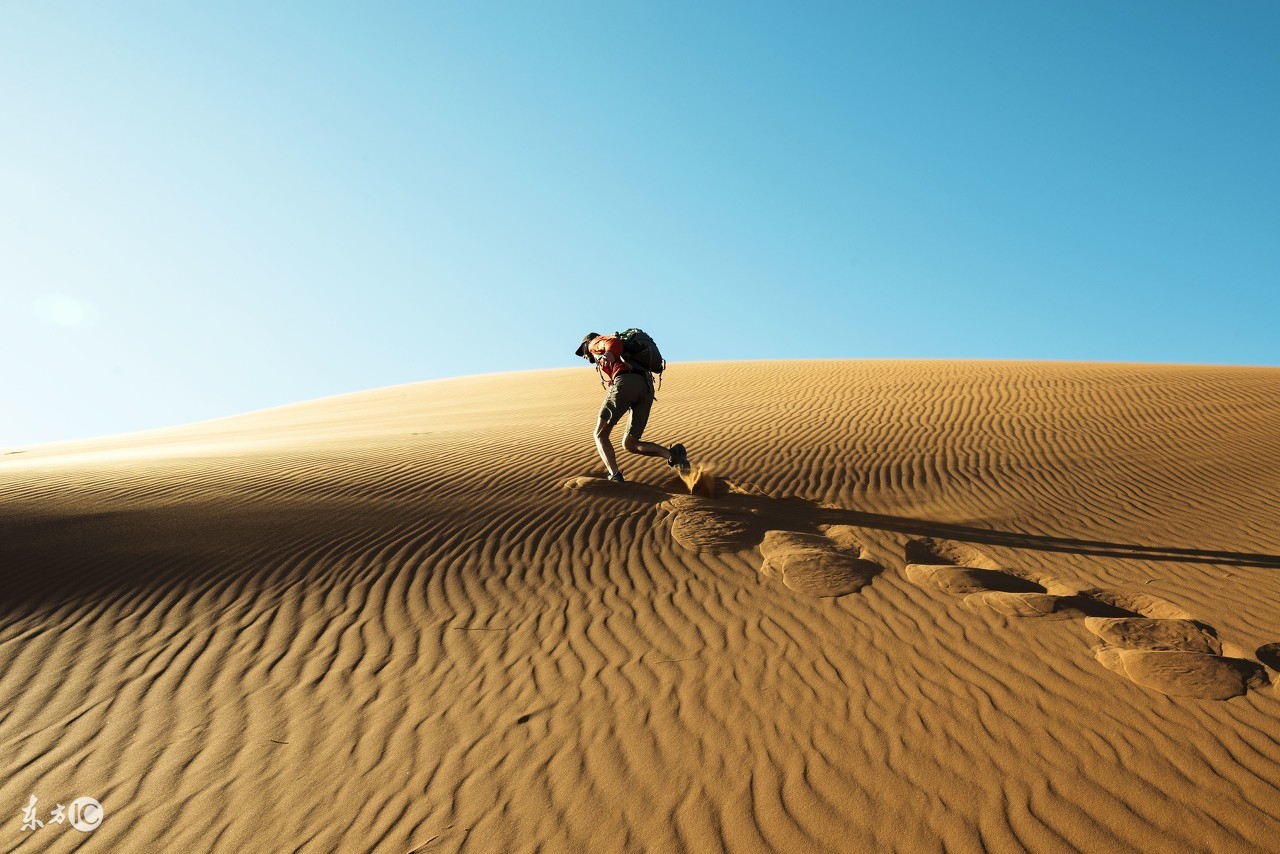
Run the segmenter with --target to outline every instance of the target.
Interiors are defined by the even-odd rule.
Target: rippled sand
[[[0,449],[0,746],[0,847],[25,851],[959,851],[1274,850],[1280,837],[1280,557],[1280,369],[893,361],[676,364],[665,379],[646,439],[683,442],[706,471],[696,496],[659,461],[621,456],[630,483],[605,483],[589,437],[601,392],[586,368],[434,382],[333,398],[177,429],[67,445]],[[102,801],[104,821],[89,835],[58,824],[22,831],[21,810],[33,793],[46,811],[81,794]]]

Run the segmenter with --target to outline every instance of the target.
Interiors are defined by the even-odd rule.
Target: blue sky
[[[446,376],[574,365],[571,351],[584,331],[646,327],[673,362],[763,358],[994,358],[1278,365],[1280,301],[1280,6],[1273,2],[493,3],[10,2],[0,5],[0,281],[7,404],[0,447],[161,427],[344,392]]]

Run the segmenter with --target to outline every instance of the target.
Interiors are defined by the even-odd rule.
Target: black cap
[[[595,338],[599,337],[599,333],[591,332],[584,336],[574,355],[582,358],[585,354],[589,345]]]

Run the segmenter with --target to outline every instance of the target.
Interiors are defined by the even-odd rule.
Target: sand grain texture
[[[590,371],[568,370],[431,382],[323,400],[171,430],[57,446],[0,449],[0,554],[5,580],[0,618],[1,847],[21,851],[964,851],[1273,850],[1280,835],[1280,690],[1270,686],[1280,663],[1280,371],[1272,369],[1011,363],[789,362],[672,365],[645,438],[686,443],[695,461],[715,465],[696,495],[661,462],[623,457],[629,483],[603,482],[589,437],[600,391]],[[54,825],[22,832],[20,810],[34,792],[43,813],[81,794],[101,800],[107,817],[91,835]]]

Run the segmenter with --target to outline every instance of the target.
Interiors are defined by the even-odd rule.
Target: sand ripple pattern
[[[21,851],[700,851],[1271,850],[1280,836],[1280,695],[1262,686],[1280,663],[1280,535],[1273,510],[1280,487],[1280,370],[925,361],[673,364],[649,425],[653,440],[683,442],[732,487],[714,498],[691,496],[661,462],[629,462],[629,483],[602,486],[589,437],[600,394],[589,371],[566,370],[420,384],[333,398],[195,426],[0,455],[0,740],[6,760],[0,783],[0,847]],[[19,831],[19,810],[35,792],[44,806],[82,794],[99,798],[108,814],[98,831]]]

